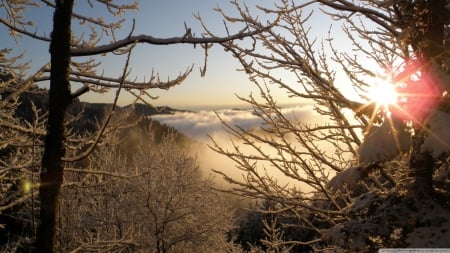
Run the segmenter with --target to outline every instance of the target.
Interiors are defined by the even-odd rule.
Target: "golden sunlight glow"
[[[373,86],[370,87],[367,93],[367,97],[371,100],[369,101],[375,102],[378,106],[382,106],[386,108],[390,105],[393,105],[397,103],[398,99],[398,95],[395,88],[394,84],[386,80],[378,80],[378,82],[375,82]]]

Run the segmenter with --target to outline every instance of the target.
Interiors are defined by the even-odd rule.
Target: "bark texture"
[[[436,0],[434,1],[422,1],[418,3],[420,7],[415,19],[417,26],[416,36],[413,36],[413,40],[412,44],[415,51],[425,66],[429,66],[432,61],[438,61],[445,51],[444,39],[446,22],[449,15],[446,12],[446,0]],[[423,129],[420,129],[413,146],[413,152],[410,158],[410,166],[415,183],[412,191],[418,194],[428,194],[433,192],[432,177],[435,164],[433,159],[429,153],[420,152],[421,145],[424,137],[422,134]],[[428,73],[428,80],[432,80],[434,87],[439,87],[439,81]]]
[[[63,163],[62,159],[65,154],[64,142],[65,138],[65,114],[71,102],[69,76],[70,53],[71,31],[71,19],[73,4],[73,0],[57,0],[53,22],[53,31],[51,37],[50,51],[51,57],[51,73],[49,97],[49,112],[44,154],[42,160],[42,165],[40,176],[39,196],[40,200],[40,222],[37,233],[36,248],[36,252],[44,252],[49,253],[54,252],[54,248],[56,239],[56,223],[59,211],[59,198],[60,190],[63,179]]]

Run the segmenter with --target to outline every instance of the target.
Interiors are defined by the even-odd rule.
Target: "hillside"
[[[131,128],[138,127],[142,128],[151,125],[152,131],[157,137],[169,132],[180,134],[174,128],[158,122],[151,120],[151,116],[161,114],[173,114],[181,110],[174,109],[167,106],[154,107],[144,104],[135,104],[122,107],[118,106],[113,114],[120,115],[128,113],[128,115],[124,125],[136,122],[136,126],[131,126]],[[68,118],[78,117],[77,120],[69,124],[69,127],[75,130],[81,134],[86,133],[92,133],[98,130],[112,108],[112,104],[104,103],[94,103],[80,102],[77,98],[71,106]],[[14,116],[24,122],[32,122],[34,116],[31,104],[32,102],[40,112],[42,114],[48,110],[48,91],[44,89],[35,89],[21,95],[19,99],[19,105],[16,110]],[[9,95],[9,92],[3,92],[0,96],[5,97]],[[182,139],[187,138],[183,136]],[[131,129],[125,130],[130,131]]]

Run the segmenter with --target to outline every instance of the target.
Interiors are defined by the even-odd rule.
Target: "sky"
[[[214,46],[209,52],[207,71],[205,77],[201,77],[199,69],[203,65],[204,53],[200,48],[195,49],[190,45],[183,45],[179,46],[159,46],[153,47],[143,46],[134,59],[137,63],[133,68],[136,73],[147,73],[154,68],[163,80],[169,77],[174,77],[179,73],[194,64],[194,70],[184,83],[167,91],[160,92],[156,91],[159,96],[158,100],[153,101],[154,104],[185,108],[191,106],[226,105],[232,105],[239,102],[235,94],[248,95],[253,87],[244,73],[235,71],[239,66],[238,62],[218,46]],[[184,22],[197,36],[202,32],[198,21],[194,18],[194,14],[200,14],[213,30],[223,34],[224,30],[221,17],[212,10],[218,5],[227,6],[229,1],[179,0],[164,1],[140,1],[140,9],[136,14],[136,34],[149,34],[160,37],[182,36],[185,32]]]
[[[231,55],[226,53],[218,46],[214,46],[209,52],[206,76],[202,78],[199,69],[203,65],[204,53],[198,46],[196,50],[190,45],[161,46],[139,45],[131,58],[131,77],[140,80],[149,76],[153,71],[159,75],[162,80],[175,77],[194,64],[194,70],[183,84],[166,91],[151,90],[152,95],[159,96],[158,100],[148,101],[156,105],[166,105],[178,108],[218,105],[233,105],[240,102],[235,95],[248,96],[253,87],[244,73],[235,71],[240,67],[237,61]],[[192,29],[193,33],[199,35],[202,31],[199,21],[194,18],[194,14],[200,14],[212,29],[223,35],[225,30],[220,15],[213,10],[217,5],[224,6],[225,11],[231,9],[228,1],[200,0],[152,0],[150,1],[139,1],[139,11],[129,11],[123,16],[126,20],[122,30],[116,35],[119,39],[127,35],[131,29],[132,20],[135,19],[134,35],[145,34],[162,38],[183,36],[185,32],[185,24]],[[14,48],[16,53],[25,52],[24,62],[31,61],[31,72],[36,70],[49,61],[48,44],[27,39],[14,40],[8,37],[6,41],[2,39],[1,48],[8,47]],[[25,16],[36,23],[36,31],[40,34],[50,34],[51,30],[52,10],[48,8],[29,8]],[[98,70],[117,76],[121,74],[124,63],[124,58],[110,56],[100,58],[103,64]],[[86,16],[91,15],[95,17],[105,10],[101,8],[91,8],[86,1],[76,1],[74,10]],[[80,99],[92,102],[112,102],[114,91],[105,94],[100,94],[89,93]],[[121,96],[120,104],[125,104],[133,101],[133,97],[123,92]],[[89,29],[79,29],[78,23],[73,21],[72,28],[79,34],[83,32],[88,33]],[[1,25],[0,32],[6,34],[5,28]],[[0,11],[0,17],[5,17],[4,13]],[[247,1],[251,4],[258,1]]]
[[[180,85],[172,88],[168,91],[152,90],[150,94],[158,96],[158,100],[148,100],[152,105],[165,105],[181,109],[200,108],[218,108],[236,106],[243,103],[235,96],[246,97],[251,94],[258,93],[257,89],[249,80],[245,73],[238,71],[240,63],[216,44],[209,52],[206,76],[201,77],[199,68],[203,66],[204,56],[204,51],[189,45],[156,46],[146,45],[139,45],[131,58],[131,78],[142,80],[153,72],[158,74],[162,81],[175,77],[194,64],[194,70],[188,78]],[[222,16],[213,9],[219,6],[227,13],[233,15],[236,11],[229,1],[219,0],[152,0],[150,1],[139,1],[139,11],[128,11],[123,17],[126,21],[121,31],[116,34],[119,39],[127,36],[131,29],[132,19],[136,20],[134,34],[145,34],[163,38],[178,36],[183,36],[185,32],[185,24],[192,29],[194,34],[200,36],[202,29],[199,22],[195,19],[194,14],[200,14],[210,29],[220,35],[226,35]],[[17,53],[24,51],[25,55],[24,61],[31,61],[31,72],[36,70],[49,61],[48,44],[25,39],[15,41],[11,38],[7,38],[1,47],[14,47]],[[36,23],[35,29],[38,34],[50,34],[52,26],[51,22],[53,13],[51,8],[31,8],[26,13],[26,17]],[[120,76],[124,63],[124,58],[109,55],[99,58],[102,63],[98,71],[115,76]],[[87,1],[76,1],[74,11],[87,16],[97,17],[106,12],[103,7],[90,7]],[[90,92],[79,98],[84,101],[112,103],[115,91],[104,94],[98,94]],[[318,18],[313,32],[325,34],[329,25]],[[85,26],[81,28],[74,19],[72,27],[76,34],[89,33],[89,29]],[[134,97],[122,91],[119,104],[124,105],[132,102]],[[286,94],[272,86],[272,92],[279,97],[282,102],[289,103]],[[245,0],[246,4],[251,7],[263,2],[255,0]],[[264,4],[271,5],[274,1],[265,1]],[[0,11],[0,17],[6,15]],[[103,15],[108,20],[109,16]]]
[[[242,108],[246,106],[235,96],[248,97],[251,93],[257,96],[259,92],[244,72],[235,71],[240,67],[239,62],[217,45],[209,50],[207,70],[205,77],[201,77],[199,70],[203,65],[204,51],[191,45],[161,46],[139,45],[131,57],[131,76],[141,80],[152,72],[158,73],[162,80],[176,76],[194,64],[194,71],[182,84],[167,91],[151,90],[150,94],[159,98],[148,102],[157,106],[168,106],[179,109],[195,109],[197,113],[188,112],[154,117],[161,122],[174,127],[190,137],[201,142],[203,148],[197,150],[201,167],[207,170],[216,166],[233,167],[230,160],[220,156],[207,148],[206,144],[210,143],[207,135],[212,136],[224,146],[231,146],[230,141],[215,113],[218,113],[227,123],[249,129],[261,127],[261,120],[247,110],[231,110],[231,108]],[[227,0],[139,0],[139,10],[127,12],[123,17],[126,21],[121,31],[116,34],[119,39],[127,36],[131,30],[133,18],[135,22],[134,35],[145,34],[163,38],[184,36],[185,24],[192,29],[194,35],[201,35],[202,29],[198,21],[194,18],[194,14],[200,14],[210,29],[220,35],[226,35],[222,17],[212,9],[218,6],[222,7],[224,11],[232,15],[235,11]],[[49,61],[48,44],[25,39],[15,40],[9,36],[2,38],[0,48],[13,47],[16,54],[23,51],[25,56],[24,61],[31,61],[30,72],[34,72]],[[311,121],[318,118],[313,113],[312,107],[298,100],[288,99],[285,93],[276,87],[270,87],[271,95],[282,104],[290,104],[283,109],[285,114],[300,120]],[[36,33],[49,35],[52,28],[52,8],[33,8],[25,14],[28,19],[36,22]],[[102,64],[98,70],[114,77],[120,77],[125,61],[124,57],[109,55],[98,58]],[[311,22],[315,27],[311,31],[313,36],[326,37],[330,24],[321,15],[312,17]],[[104,15],[104,9],[90,7],[85,0],[76,1],[75,11],[87,16],[99,17]],[[115,90],[102,94],[90,92],[80,97],[82,101],[108,103],[113,102]],[[80,26],[76,21],[71,25],[76,34],[89,33],[89,29]],[[133,102],[133,97],[123,91],[119,103],[123,105]],[[263,3],[270,5],[275,1],[244,0],[250,6]],[[342,49],[349,45],[340,42],[340,37],[334,37]],[[0,32],[5,34],[4,26],[0,26]],[[201,109],[221,109],[216,112]],[[0,10],[0,18],[5,16],[4,11]],[[291,79],[294,86],[299,80]]]
[[[159,98],[148,102],[157,106],[168,106],[179,109],[196,109],[197,113],[182,113],[157,117],[161,122],[172,126],[191,137],[206,142],[206,134],[212,135],[224,140],[223,129],[214,112],[201,109],[224,109],[217,112],[228,122],[249,129],[260,126],[261,121],[249,111],[241,110],[230,110],[230,108],[241,108],[245,106],[236,96],[246,97],[251,94],[258,95],[258,91],[244,72],[235,71],[241,67],[239,62],[217,45],[209,50],[208,62],[206,76],[201,78],[199,68],[203,66],[204,52],[198,46],[195,50],[192,45],[174,45],[164,46],[138,45],[131,57],[131,70],[130,77],[142,80],[153,72],[158,74],[161,79],[173,78],[194,64],[194,71],[182,84],[167,91],[151,90],[150,94]],[[202,30],[199,21],[195,19],[194,14],[198,14],[203,18],[209,29],[220,35],[226,35],[222,16],[213,9],[219,6],[232,17],[236,11],[228,0],[140,0],[138,11],[130,11],[123,15],[125,22],[122,30],[116,33],[118,39],[128,36],[132,28],[133,19],[135,22],[134,35],[145,34],[160,38],[179,37],[185,35],[185,25],[191,29],[194,35],[201,36]],[[30,62],[30,73],[35,71],[50,61],[49,44],[25,38],[16,40],[10,36],[3,36],[0,45],[0,50],[4,48],[14,48],[13,56],[24,52],[23,62]],[[329,28],[333,27],[333,44],[343,51],[359,53],[351,50],[350,45],[344,38],[339,22],[332,22],[318,11],[309,20],[312,27],[310,35],[323,40],[328,34]],[[299,119],[319,119],[312,112],[310,105],[305,105],[303,101],[288,99],[286,94],[276,87],[270,86],[271,95],[282,104],[290,104],[283,110]],[[52,29],[53,8],[47,8],[42,1],[35,1],[42,5],[38,8],[31,8],[24,14],[27,19],[36,23],[35,32],[39,35],[49,35]],[[96,58],[102,63],[98,70],[113,77],[120,77],[126,59],[109,54]],[[87,3],[96,1],[78,0],[75,4],[74,10],[82,15],[94,17],[104,17],[108,20],[112,17],[105,14],[105,8],[92,7]],[[101,94],[90,92],[80,97],[82,101],[106,103],[113,102],[115,90]],[[74,19],[72,27],[75,34],[89,36],[89,27],[81,25]],[[251,8],[257,4],[271,5],[278,0],[239,0],[244,2]],[[123,91],[120,97],[119,105],[125,105],[133,102],[134,97]],[[351,99],[351,86],[344,86],[343,93]],[[211,158],[211,163],[216,163],[217,159],[207,149],[208,154],[201,156]],[[5,9],[0,7],[0,18],[6,18]],[[9,34],[4,26],[0,26],[0,34]],[[339,79],[340,74],[337,70],[337,85],[346,82]],[[292,85],[296,85],[298,80],[291,78]],[[232,32],[238,30],[231,26]],[[370,28],[370,24],[365,24],[366,28]],[[254,15],[264,15],[259,12]],[[284,78],[290,78],[287,74]]]

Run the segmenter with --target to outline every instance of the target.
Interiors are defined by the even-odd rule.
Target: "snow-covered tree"
[[[241,178],[233,177],[223,171],[217,170],[227,180],[233,184],[234,193],[278,203],[279,209],[272,213],[289,213],[297,220],[307,236],[299,235],[291,244],[308,244],[317,249],[351,250],[372,252],[378,248],[390,246],[449,247],[449,199],[448,156],[450,152],[448,92],[450,88],[449,25],[450,4],[447,0],[339,1],[320,0],[307,2],[280,0],[273,4],[265,3],[255,8],[234,2],[240,16],[231,16],[218,8],[228,22],[242,22],[258,30],[261,18],[281,15],[280,22],[275,26],[246,40],[222,43],[223,47],[238,59],[249,78],[260,88],[260,97],[253,95],[244,100],[253,106],[254,113],[265,121],[260,131],[243,129],[236,126],[226,126],[235,143],[231,150],[214,143],[213,149],[235,161],[239,170],[245,175]],[[307,103],[314,109],[316,121],[293,117],[282,110],[271,90],[272,86],[280,87],[296,102]],[[376,84],[387,81],[398,94],[397,101],[387,103],[370,92]],[[288,179],[279,179],[278,174],[284,175]]]
[[[36,249],[40,252],[52,252],[56,233],[56,220],[58,216],[60,190],[62,182],[65,162],[76,161],[85,158],[97,143],[104,131],[93,134],[94,141],[85,142],[84,147],[77,147],[88,152],[76,154],[67,151],[68,133],[66,115],[73,101],[86,92],[103,92],[112,88],[117,90],[116,95],[120,94],[121,89],[126,89],[135,94],[139,100],[151,97],[149,89],[167,89],[180,83],[193,71],[191,66],[178,76],[163,82],[156,73],[152,73],[145,81],[139,82],[137,78],[129,76],[130,56],[137,45],[162,45],[185,44],[200,45],[207,50],[211,43],[219,43],[243,38],[258,32],[248,27],[224,37],[195,37],[190,28],[186,26],[186,32],[178,37],[166,38],[159,38],[148,35],[135,35],[134,25],[131,19],[128,23],[122,17],[126,11],[138,9],[138,1],[106,1],[102,0],[77,2],[101,14],[101,17],[89,16],[78,5],[74,5],[74,0],[37,1],[29,0],[0,0],[0,23],[16,43],[24,39],[48,45],[50,62],[33,62],[34,66],[39,66],[34,74],[29,70],[23,70],[24,77],[12,97],[16,97],[36,84],[42,82],[49,82],[49,107],[39,181],[40,221],[37,232]],[[104,73],[102,69],[106,61],[99,58],[106,54],[111,61],[122,60],[124,64],[123,72],[119,75]],[[9,59],[15,59],[14,55],[19,55],[33,50],[22,52],[1,49],[2,58],[7,52]],[[26,16],[31,12],[36,17],[44,17],[53,16],[53,21],[48,24],[45,19],[33,20]],[[130,27],[126,34],[119,38],[119,32],[126,23]],[[20,50],[24,49],[20,46],[13,49]]]
[[[114,252],[130,251],[135,252],[225,252],[224,248],[232,245],[227,242],[226,234],[233,222],[231,209],[227,205],[224,196],[213,190],[213,183],[201,173],[194,157],[187,154],[187,150],[176,141],[175,134],[166,135],[160,143],[152,142],[151,133],[137,133],[139,141],[133,142],[138,148],[132,159],[127,161],[118,146],[101,148],[93,155],[88,169],[67,168],[66,186],[63,186],[64,198],[62,202],[62,221],[60,225],[60,251],[69,252],[103,251]]]
[[[20,100],[11,96],[17,89],[17,84],[20,79],[20,66],[14,66],[14,68],[10,68],[8,60],[0,56],[0,94],[1,98],[0,107],[0,180],[1,184],[0,195],[0,251],[5,252],[14,251],[32,243],[33,237],[33,233],[37,224],[34,218],[38,206],[36,200],[37,192],[34,188],[38,178],[39,159],[42,153],[42,137],[45,133],[43,116],[45,115],[35,104],[30,101]],[[21,118],[25,107],[29,108],[28,118]],[[23,94],[23,96],[28,95],[32,94]]]

